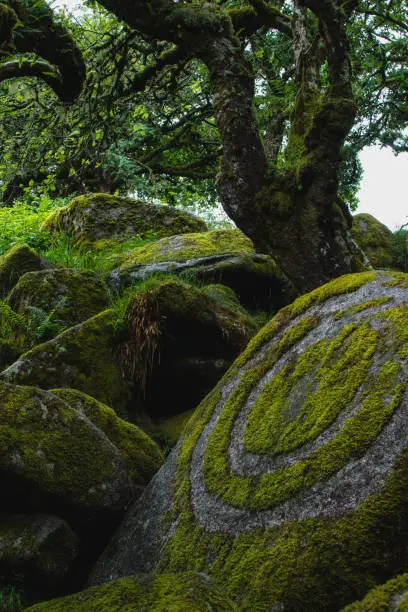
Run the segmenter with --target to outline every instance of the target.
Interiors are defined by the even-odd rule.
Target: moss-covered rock
[[[26,245],[16,245],[10,249],[2,256],[0,256],[0,299],[4,299],[12,288],[18,281],[21,276],[28,272],[41,270],[51,268],[51,264],[45,261],[32,249]]]
[[[2,584],[12,584],[23,592],[25,600],[35,601],[39,599],[54,597],[59,593],[78,554],[80,545],[78,537],[70,528],[66,522],[55,516],[46,514],[37,514],[31,515],[18,514],[10,516],[0,515],[0,589]]]
[[[148,264],[134,264],[124,265],[110,273],[107,277],[108,285],[116,291],[156,275],[176,275],[187,281],[193,280],[201,284],[222,284],[231,288],[237,295],[241,304],[251,310],[266,310],[270,312],[274,312],[292,300],[295,294],[292,285],[285,275],[280,271],[275,261],[270,256],[252,253],[233,253],[192,259],[182,262],[171,261]]]
[[[142,201],[101,193],[81,196],[75,198],[65,207],[58,209],[49,216],[44,223],[44,227],[48,230],[55,233],[62,232],[72,237],[78,246],[106,239],[110,239],[118,237],[127,238],[136,235],[144,238],[153,234],[159,238],[176,234],[206,231],[206,226],[203,221],[186,212],[166,206],[153,205]]]
[[[55,395],[37,388],[0,383],[0,477],[1,489],[8,492],[2,498],[2,512],[26,511],[55,512],[75,527],[76,524],[92,526],[92,522],[98,523],[110,516],[117,516],[124,508],[132,492],[127,467],[118,450],[90,420]]]
[[[205,399],[189,421],[181,440],[140,500],[131,509],[93,573],[92,584],[142,571],[207,571],[242,610],[335,611],[364,596],[371,587],[405,570],[408,539],[408,276],[372,272],[341,277],[298,299],[280,312],[254,337],[214,390]],[[147,525],[152,506],[155,510],[155,519]]]
[[[136,389],[144,391],[141,403],[150,415],[167,415],[182,412],[195,406],[216,382],[237,354],[242,350],[256,330],[256,326],[250,315],[231,296],[227,304],[208,296],[202,291],[177,279],[168,278],[163,280],[151,280],[130,299],[125,317],[129,330],[128,338],[118,350],[122,367],[128,378],[134,380]]]
[[[192,409],[173,416],[161,419],[155,424],[156,433],[161,439],[166,446],[171,447],[175,445],[183,432],[188,421],[195,412],[195,408]]]
[[[19,359],[0,374],[0,380],[16,384],[33,385],[46,389],[63,387],[78,389],[103,402],[121,414],[129,399],[129,389],[115,360],[114,353],[119,341],[115,313],[111,310],[107,310],[65,331],[55,338],[37,346],[22,355]]]
[[[104,310],[108,307],[108,290],[105,282],[92,272],[83,270],[67,269],[56,269],[27,273],[21,277],[8,296],[7,302],[15,312],[25,316],[34,323],[38,319],[43,328],[41,339],[45,340],[55,336],[61,331],[83,321]]]
[[[405,573],[394,578],[382,585],[375,588],[370,591],[363,600],[353,603],[342,610],[342,612],[406,612],[408,609],[408,574]]]
[[[119,418],[112,409],[86,394],[76,390],[60,388],[51,390],[52,393],[62,399],[73,408],[83,414],[103,432],[107,437],[119,450],[126,463],[133,482],[136,486],[143,486],[148,483],[163,463],[163,455],[157,444],[144,432],[137,426]]]
[[[123,265],[146,264],[170,261],[174,261],[178,262],[193,259],[228,253],[253,253],[254,249],[252,241],[248,238],[239,230],[213,230],[215,231],[177,235],[162,239],[145,246],[136,249],[130,253],[123,256]]]
[[[379,269],[392,267],[393,261],[393,235],[390,229],[371,215],[366,213],[353,216],[352,234],[354,239],[357,243],[364,251],[373,267]]]
[[[236,611],[236,607],[217,585],[205,575],[192,572],[184,573],[164,574],[153,576],[148,575],[132,576],[108,583],[102,586],[90,588],[74,595],[51,601],[38,604],[28,608],[26,612],[88,612],[92,611],[127,612],[146,610],[157,612],[202,612],[215,611],[219,612]]]

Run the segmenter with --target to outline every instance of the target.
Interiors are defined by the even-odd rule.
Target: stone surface
[[[256,336],[192,416],[175,450],[128,514],[92,574],[91,585],[139,572],[199,570],[211,574],[241,610],[335,611],[365,595],[372,585],[404,570],[408,535],[408,275],[372,272],[341,277],[301,298],[279,312]]]
[[[94,242],[106,239],[121,238],[125,239],[137,235],[143,238],[153,234],[158,238],[191,232],[201,232],[207,229],[203,221],[184,211],[166,206],[162,206],[151,204],[141,201],[101,193],[81,196],[75,198],[65,207],[58,209],[48,217],[44,223],[45,228],[54,233],[63,232],[72,237],[76,245],[90,245]]]
[[[35,605],[27,609],[27,612],[85,612],[95,611],[123,612],[135,612],[144,610],[158,612],[230,612],[237,611],[236,606],[207,575],[190,572],[188,573],[174,573],[151,576],[147,575],[134,576],[89,589],[67,597]]]
[[[0,381],[26,385],[34,385],[44,389],[64,387],[78,389],[103,402],[121,414],[129,399],[129,390],[122,376],[113,354],[118,342],[118,333],[116,327],[116,316],[113,311],[107,310],[61,333],[55,338],[37,346],[22,355],[19,359],[0,374]]]
[[[390,229],[371,215],[366,213],[362,213],[353,216],[352,234],[354,239],[363,250],[367,256],[372,266],[377,269],[392,267],[393,261],[393,235]]]
[[[17,514],[10,516],[0,515],[0,576],[3,584],[12,584],[15,588],[22,589],[26,600],[50,597],[55,597],[65,582],[79,551],[80,544],[77,536],[64,521],[55,516],[47,514],[37,514],[31,515]]]
[[[13,310],[19,314],[24,315],[30,320],[30,318],[38,319],[40,314],[45,328],[41,339],[45,340],[55,336],[60,331],[83,321],[104,310],[108,307],[108,290],[106,284],[94,272],[71,269],[56,269],[27,273],[21,277],[8,296],[7,301]]]

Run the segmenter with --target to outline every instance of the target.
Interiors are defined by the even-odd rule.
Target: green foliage
[[[14,586],[9,585],[1,588],[0,591],[0,610],[3,612],[19,612],[23,609],[22,605],[21,594]]]
[[[393,266],[404,272],[408,272],[408,230],[403,228],[393,234]]]
[[[66,200],[61,198],[55,200],[46,194],[38,197],[34,197],[27,201],[24,200],[18,201],[10,208],[0,207],[0,255],[16,244],[23,243],[27,244],[36,250],[44,250],[50,243],[50,237],[41,227],[42,223],[51,211],[66,204]]]

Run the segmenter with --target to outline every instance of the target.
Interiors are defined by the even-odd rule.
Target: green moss
[[[356,602],[344,608],[341,612],[406,612],[408,609],[408,574],[402,574],[390,580],[385,584],[377,587],[370,591],[362,601]]]
[[[379,298],[376,298],[368,301],[361,304],[356,305],[347,309],[337,312],[334,318],[337,320],[343,317],[351,316],[358,313],[362,312],[371,308],[375,308],[388,303],[393,300],[391,297],[383,297]]]
[[[51,393],[58,396],[73,408],[82,413],[103,432],[119,450],[125,460],[134,484],[139,485],[146,485],[151,479],[160,467],[164,459],[163,455],[157,444],[144,432],[137,426],[119,418],[112,409],[88,395],[74,389],[52,389]]]
[[[353,216],[352,236],[366,254],[374,268],[388,268],[392,266],[393,262],[393,234],[386,226],[369,214],[364,213]]]
[[[94,587],[80,593],[59,599],[34,605],[26,610],[29,612],[83,612],[93,610],[116,612],[127,612],[145,610],[160,612],[206,612],[210,610],[216,610],[220,612],[238,610],[232,601],[213,583],[205,575],[198,575],[191,572],[175,574],[144,575],[125,578]]]
[[[2,408],[0,427],[0,464],[4,471],[21,476],[32,485],[36,486],[39,492],[61,496],[78,504],[105,506],[106,485],[113,478],[117,477],[118,466],[113,459],[110,447],[102,441],[97,429],[93,428],[62,400],[35,387],[19,386],[0,383],[0,404]]]
[[[16,245],[7,251],[4,255],[0,257],[0,298],[6,297],[8,293],[17,282],[21,276],[27,272],[43,269],[45,266],[38,254],[27,245]]]
[[[163,440],[172,446],[176,443],[182,434],[187,423],[194,413],[196,408],[192,409],[177,415],[160,420],[156,425],[156,431]]]
[[[19,20],[15,11],[4,3],[0,3],[0,39],[2,46],[6,45],[10,41],[12,37],[13,31],[19,23]]]
[[[0,300],[0,368],[4,368],[8,364],[15,360],[26,348],[29,341],[27,326],[24,317],[18,314],[11,309],[8,304]]]
[[[77,246],[84,245],[106,239],[120,238],[124,240],[137,235],[143,239],[147,238],[153,233],[160,238],[173,235],[206,230],[206,224],[192,215],[186,212],[166,206],[159,206],[136,200],[101,193],[81,196],[73,199],[67,206],[55,211],[45,220],[43,227],[52,232],[64,232],[73,238]]]
[[[159,241],[135,250],[123,259],[123,266],[139,264],[152,263],[166,261],[182,261],[204,257],[228,253],[254,253],[254,248],[251,240],[238,230],[215,230],[210,232],[186,234],[182,236],[174,236],[169,238],[165,238]]]
[[[128,384],[123,379],[113,354],[119,342],[116,314],[111,310],[107,310],[64,332],[55,338],[37,346],[24,354],[18,361],[0,375],[0,379],[19,384],[32,384],[44,389],[55,387],[75,388],[96,398],[121,413],[129,398]]]

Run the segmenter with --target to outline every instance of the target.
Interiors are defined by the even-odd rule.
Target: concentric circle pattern
[[[408,290],[383,277],[365,285],[352,293],[331,298],[294,318],[268,341],[233,374],[222,389],[220,397],[193,450],[191,461],[191,496],[194,513],[200,525],[208,531],[222,531],[234,534],[321,515],[338,515],[355,508],[369,495],[381,489],[396,459],[408,442],[407,420],[408,404],[405,399],[408,371],[406,359],[408,332]]]

